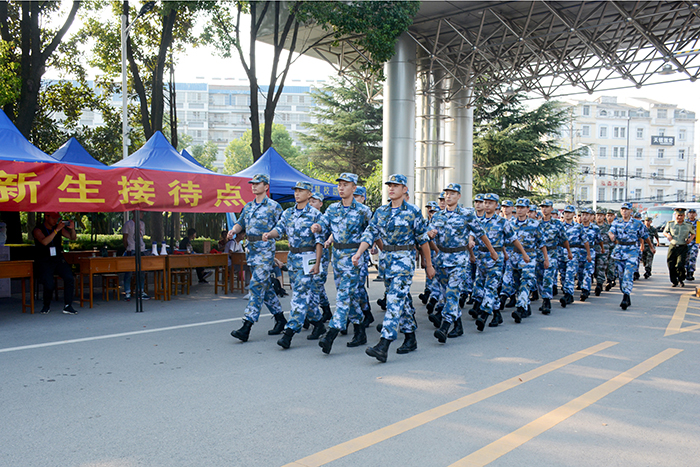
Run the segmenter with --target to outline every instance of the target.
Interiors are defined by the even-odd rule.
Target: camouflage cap
[[[438,197],[438,199],[440,199],[444,200],[445,198],[445,193],[443,190]]]
[[[502,207],[513,207],[514,205],[513,201],[509,200],[504,200],[501,204]]]
[[[405,186],[407,186],[408,181],[406,176],[401,174],[392,174],[389,178],[385,183],[386,184],[399,184]]]
[[[530,212],[537,211],[537,206],[533,204],[530,204],[529,206],[529,210]]]
[[[569,212],[574,213],[576,212],[576,208],[572,205],[567,205],[564,209],[563,211],[565,212]]]
[[[359,186],[357,186],[353,194],[353,195],[358,196],[362,196],[366,198],[367,194],[366,196],[367,191],[365,187]]]
[[[298,181],[294,187],[294,190],[307,190],[311,192],[313,192],[313,185],[309,182]]]
[[[316,191],[312,193],[312,198],[316,199],[322,202],[324,201],[324,195],[321,193],[317,191]]]
[[[542,206],[553,207],[553,201],[551,200],[544,200],[538,204],[541,208]]]
[[[526,198],[518,198],[515,203],[515,207],[528,207],[535,206],[530,204],[530,200]]]
[[[265,183],[269,185],[269,176],[265,174],[257,174],[253,176],[253,178],[247,183],[254,184],[261,183]]]
[[[356,174],[350,173],[343,173],[335,180],[338,181],[344,181],[356,184],[358,183],[358,177]]]
[[[458,193],[461,193],[461,185],[459,184],[451,183],[447,185],[447,187],[443,190],[448,191],[454,191]]]
[[[632,208],[632,203],[626,202],[621,204],[621,209],[627,209],[631,210]]]
[[[482,202],[484,201],[484,194],[478,193],[480,194],[476,194],[474,198],[474,201],[477,202],[477,201]]]
[[[484,195],[484,201],[488,201],[486,200],[498,202],[500,201],[500,196],[494,193],[488,193]]]

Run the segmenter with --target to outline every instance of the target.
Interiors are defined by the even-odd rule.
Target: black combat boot
[[[597,284],[594,292],[595,296],[600,296],[602,292],[603,287],[602,284]]]
[[[481,302],[475,299],[474,302],[472,309],[469,310],[469,315],[473,317],[475,319],[477,319],[481,310],[480,308]]]
[[[469,296],[467,293],[464,292],[460,294],[459,303],[460,310],[461,309],[463,309],[466,303]]]
[[[490,327],[496,327],[500,324],[503,324],[502,314],[501,316],[500,310],[494,310],[493,315],[493,317],[491,321],[488,325]]]
[[[441,313],[434,313],[427,316],[432,324],[433,324],[435,328],[439,328],[441,323],[442,323],[442,318]]]
[[[483,331],[486,324],[486,322],[490,314],[484,311],[480,311],[475,323],[478,331],[482,332]]]
[[[309,329],[310,325],[310,321],[307,316],[305,319],[302,327],[306,330]]]
[[[552,291],[553,296],[557,296],[558,294],[558,289],[556,285],[554,285],[553,288],[553,293]]]
[[[331,327],[325,335],[319,341],[319,345],[322,349],[325,354],[330,354],[334,339],[338,336],[339,330]]]
[[[640,275],[638,271],[635,271],[633,275],[633,281],[635,281],[639,279],[640,277]]]
[[[517,307],[515,311],[511,315],[515,322],[516,323],[521,323],[525,310],[523,307]]]
[[[311,333],[307,336],[307,340],[317,340],[323,335],[325,331],[325,327],[322,319],[317,321],[312,321],[310,322],[314,327]]]
[[[332,318],[332,313],[330,307],[330,305],[322,305],[321,308],[323,312],[322,317],[322,322],[324,323],[330,321]]]
[[[529,303],[526,309],[525,308],[525,312],[522,316],[524,317],[522,318],[526,318],[532,315],[531,306]]]
[[[549,315],[551,312],[551,306],[550,299],[544,297],[542,306],[540,309],[541,313],[545,315]]]
[[[291,328],[287,328],[284,332],[282,337],[276,343],[284,349],[288,349],[290,347],[294,332]]]
[[[426,288],[423,293],[418,295],[419,298],[424,305],[428,302],[431,292],[430,290]]]
[[[396,350],[397,354],[406,354],[417,349],[417,343],[415,333],[406,333],[405,338],[403,344]]]
[[[364,328],[368,328],[374,320],[373,314],[372,314],[371,310],[366,310],[368,311],[363,311],[364,318],[362,324]]]
[[[347,347],[355,347],[366,344],[367,342],[366,334],[365,330],[366,328],[363,323],[358,324],[353,324],[354,329],[354,333],[353,338],[350,342],[346,343]]]
[[[433,314],[434,312],[435,307],[437,304],[437,298],[436,300],[433,296],[432,298],[430,298],[426,306],[427,311],[429,314]]]
[[[630,296],[627,294],[623,294],[623,298],[621,303],[620,306],[623,310],[626,310],[631,304]]]
[[[387,357],[388,351],[391,341],[381,337],[379,342],[376,346],[372,347],[368,347],[366,350],[366,354],[377,359],[379,361],[383,363],[387,362]]]
[[[440,328],[435,331],[434,330],[434,335],[440,343],[445,343],[447,339],[447,335],[451,325],[447,320],[443,320],[442,324],[441,324]]]
[[[589,297],[590,293],[588,290],[584,289],[583,289],[580,296],[580,301],[587,301],[585,300]]]
[[[531,301],[535,301],[539,300],[539,294],[537,290],[533,290],[531,293]]]
[[[234,337],[244,342],[248,340],[251,327],[252,329],[253,322],[245,319],[243,319],[243,324],[241,328],[237,330],[232,331],[231,334]]]
[[[268,335],[278,335],[282,333],[287,322],[286,318],[285,318],[283,313],[279,313],[274,315],[273,315],[275,319],[275,323],[274,328],[268,331]]]
[[[386,293],[383,298],[377,300],[377,305],[384,311],[386,311],[387,307],[386,302]]]
[[[508,298],[508,297],[504,295],[500,295],[499,298],[499,310],[504,310],[506,302],[506,301]]]
[[[450,338],[455,338],[463,335],[464,331],[463,330],[463,326],[462,322],[461,317],[455,320],[453,328],[448,334],[447,337]]]
[[[506,303],[505,308],[512,308],[516,306],[516,297],[515,295],[511,295],[508,302]]]

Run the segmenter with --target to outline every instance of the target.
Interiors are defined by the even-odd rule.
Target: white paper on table
[[[310,275],[311,269],[315,266],[316,262],[316,256],[315,252],[306,252],[301,254],[302,263],[303,265],[304,275]]]

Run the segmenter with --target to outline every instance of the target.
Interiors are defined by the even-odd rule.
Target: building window
[[[600,110],[600,116],[607,116],[607,111],[605,110]]]
[[[585,116],[590,116],[590,106],[588,105],[584,105],[582,108],[582,115]]]
[[[625,156],[625,147],[613,147],[613,158],[624,158]]]
[[[590,174],[591,171],[589,166],[584,165],[582,166],[581,167],[581,171],[582,175],[586,175]]]
[[[667,118],[667,110],[665,109],[658,109],[657,112],[657,118]]]
[[[598,176],[605,176],[606,174],[606,167],[598,167]]]
[[[590,136],[590,126],[588,125],[583,125],[582,128],[582,136],[586,137]]]
[[[678,169],[678,177],[679,181],[686,181],[685,178],[685,169]]]
[[[643,148],[637,148],[636,151],[636,158],[638,159],[642,159],[643,157]]]
[[[600,158],[606,158],[607,156],[607,147],[605,146],[599,146],[598,153]]]
[[[683,149],[679,149],[678,152],[678,159],[681,160],[685,160],[685,150]]]
[[[605,126],[601,126],[599,132],[599,137],[602,138],[607,138],[607,127]]]
[[[626,138],[626,128],[624,127],[614,127],[613,130],[613,134],[614,138]]]
[[[635,189],[634,192],[634,196],[635,200],[641,200],[642,194],[642,190],[640,189]]]
[[[598,201],[605,201],[605,193],[606,189],[604,187],[600,187],[598,190]]]
[[[684,190],[677,190],[676,197],[676,201],[681,202],[685,201],[685,195]]]
[[[643,139],[644,135],[644,129],[642,128],[637,128],[636,131],[636,135],[637,139]]]
[[[685,141],[686,139],[686,130],[684,129],[679,129],[679,132],[678,137],[679,141]]]
[[[663,168],[659,169],[657,169],[657,176],[659,179],[663,179],[665,175],[665,172]]]
[[[656,200],[659,201],[663,201],[664,196],[664,192],[663,189],[657,189]]]
[[[580,199],[583,201],[587,201],[588,199],[588,187],[584,186],[582,187],[581,188],[581,194]]]
[[[663,149],[658,149],[657,152],[657,158],[659,159],[663,159],[664,157],[665,150]]]
[[[640,178],[642,177],[643,173],[643,169],[641,168],[636,168],[635,173],[635,177]]]

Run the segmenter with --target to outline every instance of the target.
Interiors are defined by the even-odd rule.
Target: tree
[[[490,105],[482,102],[477,112],[474,143],[474,192],[491,192],[513,198],[537,195],[533,188],[543,178],[556,177],[575,165],[578,151],[565,151],[559,145],[558,131],[570,116],[567,110],[557,102],[547,102],[535,110],[527,112],[518,103]]]
[[[310,134],[300,134],[299,138],[307,147],[306,153],[310,156],[313,165],[324,171],[336,174],[344,172],[356,173],[362,180],[371,174],[375,166],[374,162],[381,159],[382,155],[381,142],[382,142],[383,114],[382,106],[371,101],[371,97],[380,92],[382,86],[376,85],[368,89],[361,80],[354,78],[348,85],[335,79],[331,84],[309,92],[317,105],[311,113],[319,123],[304,123],[304,127],[310,130]]]
[[[251,148],[251,143],[253,136],[252,130],[247,130],[241,137],[230,142],[227,146],[224,152],[225,157],[224,168],[224,173],[229,174],[234,174],[250,166],[254,163]],[[272,145],[277,152],[288,161],[297,159],[300,151],[293,144],[293,140],[284,126],[280,124],[273,124],[273,128],[271,129]],[[260,130],[265,131],[262,127]]]
[[[198,145],[192,146],[190,152],[193,157],[202,165],[206,168],[211,170],[215,170],[213,165],[214,161],[216,161],[218,153],[218,148],[215,142],[211,141],[207,141],[204,145]]]
[[[315,2],[305,1],[289,2],[288,9],[283,2],[269,0],[246,2],[238,1],[232,6],[213,9],[212,22],[206,29],[204,36],[205,42],[215,46],[224,57],[230,57],[235,49],[249,80],[251,101],[251,148],[254,162],[273,144],[271,131],[275,113],[295,53],[303,54],[327,37],[311,43],[298,44],[298,36],[301,24],[317,23],[334,39],[346,38],[370,60],[362,65],[369,71],[381,73],[382,64],[393,56],[395,43],[399,36],[410,26],[419,7],[419,2],[398,2],[384,1],[362,2]],[[267,91],[262,91],[257,73],[256,41],[263,36],[270,38],[274,50]],[[249,50],[246,57],[241,40],[242,25],[241,20],[243,14],[250,14]],[[259,92],[265,98],[263,126],[260,126],[260,107],[258,97]],[[263,131],[261,138],[260,127]]]

